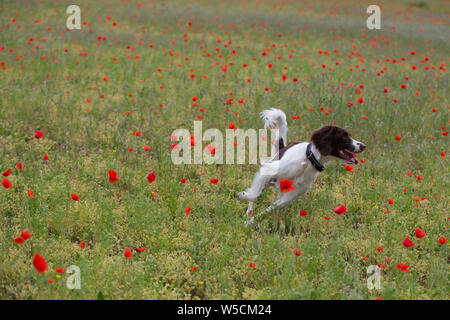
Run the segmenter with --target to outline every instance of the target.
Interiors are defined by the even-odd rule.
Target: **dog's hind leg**
[[[249,201],[248,203],[248,207],[246,213],[247,216],[249,216],[253,214],[253,208],[254,202]]]

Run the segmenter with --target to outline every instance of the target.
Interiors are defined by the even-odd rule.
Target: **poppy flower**
[[[409,247],[415,246],[414,245],[410,238],[406,237],[403,241],[404,242],[402,242],[404,246],[408,248]]]
[[[189,216],[190,210],[191,212],[191,207],[188,207],[184,209],[184,214],[185,212],[186,216]]]
[[[345,167],[348,172],[351,172],[354,168],[350,165],[347,164]]]
[[[228,125],[228,128],[234,130],[236,129],[236,127],[234,123],[230,122]]]
[[[300,216],[306,216],[307,215],[307,211],[305,210],[300,210],[299,213]]]
[[[147,179],[150,185],[155,179],[156,177],[156,174],[153,172],[152,172],[147,175]]]
[[[35,138],[40,139],[44,136],[42,132],[38,130],[35,132]]]
[[[71,195],[72,200],[77,201],[81,200],[79,199],[81,198],[77,195],[73,193]]]
[[[391,198],[390,200],[389,198],[388,203],[392,205],[393,203],[394,205],[394,202]]]
[[[25,241],[26,240],[22,237],[18,237],[14,239],[14,242],[18,244],[23,244]]]
[[[253,268],[257,265],[255,263],[251,262],[250,261],[249,265],[252,269]]]
[[[54,280],[50,278],[49,277],[48,281],[50,284],[54,283]]]
[[[117,172],[113,170],[109,170],[107,171],[109,175],[109,181],[110,183],[114,183],[118,181],[119,177],[117,176]]]
[[[446,243],[447,241],[447,239],[443,237],[441,237],[438,239],[438,243],[441,244],[441,245]]]
[[[23,163],[22,162],[18,162],[16,165],[17,170],[19,170],[19,171],[23,169]]]
[[[85,248],[85,241],[82,241],[79,245],[80,248]]]
[[[409,265],[400,263],[401,264],[397,264],[396,268],[403,272],[409,272],[408,267],[409,269]]]
[[[62,268],[55,267],[55,271],[58,273],[62,274],[64,271],[64,269]]]
[[[426,236],[425,232],[419,228],[415,228],[415,234],[417,238],[422,238]]]
[[[9,180],[5,178],[5,179],[2,180],[2,184],[5,188],[9,189],[12,185],[10,181]]]
[[[144,150],[146,151],[150,151],[151,149],[151,147],[147,145],[144,145]]]
[[[146,249],[147,248],[136,248],[138,252],[144,252]]]
[[[129,248],[127,248],[124,250],[124,254],[126,258],[133,258],[133,254],[131,252]]]
[[[186,181],[185,177],[184,179],[183,177],[181,180],[180,178],[180,183],[185,183]]]
[[[397,141],[401,141],[402,139],[403,138],[399,136],[395,136],[395,138]]]
[[[342,214],[346,212],[347,210],[347,209],[345,205],[341,205],[337,207],[334,210],[334,212],[338,214]]]
[[[49,158],[49,156],[48,155],[44,155],[43,158],[44,160],[48,160]]]
[[[31,233],[27,230],[25,230],[21,232],[21,237],[25,240],[26,240],[32,237]]]
[[[303,252],[299,252],[299,250],[300,249],[296,248],[294,253],[295,253],[296,256],[302,256],[303,254]]]
[[[211,145],[207,145],[207,150],[210,154],[214,155],[216,153],[216,149],[215,146],[214,146],[210,144]]]
[[[280,182],[280,192],[285,193],[289,192],[295,189],[295,186],[293,186],[293,181],[288,179],[281,179]]]
[[[13,170],[10,169],[6,170],[6,171],[1,174],[6,177],[10,175],[12,172],[12,171]]]
[[[212,179],[209,181],[213,184],[216,184],[218,181],[218,179],[214,178],[216,179]]]
[[[193,266],[192,268],[191,266],[191,271],[196,271],[197,270],[197,266]]]
[[[34,198],[34,192],[33,194],[32,190],[28,190],[28,195],[30,198]]]
[[[34,256],[33,260],[33,264],[39,274],[41,274],[48,270],[48,267],[44,258],[37,253]]]
[[[380,245],[377,249],[377,251],[381,253],[383,251],[383,247],[381,246]]]

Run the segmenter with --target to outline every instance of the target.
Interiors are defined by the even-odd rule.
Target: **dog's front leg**
[[[254,224],[255,220],[255,218],[257,218],[270,212],[274,210],[274,209],[281,208],[288,206],[291,202],[301,194],[302,194],[302,190],[298,189],[285,193],[283,193],[277,201],[272,205],[268,207],[263,211],[255,216],[248,219],[247,220],[244,224],[247,227]]]

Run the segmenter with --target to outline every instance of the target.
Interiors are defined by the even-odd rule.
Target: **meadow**
[[[121,1],[117,0],[53,1],[0,1],[0,205],[0,299],[449,299],[448,268],[449,179],[448,152],[449,109],[448,76],[449,43],[448,22],[450,7],[447,1],[377,1],[382,11],[380,31],[366,28],[368,1],[270,0]],[[172,164],[171,153],[178,143],[171,135],[175,129],[185,128],[193,132],[193,121],[202,121],[203,129],[262,128],[259,112],[270,107],[281,108],[288,117],[288,141],[308,140],[314,130],[325,124],[338,124],[367,145],[358,165],[348,166],[337,159],[323,172],[309,194],[292,205],[260,219],[253,228],[244,228],[246,203],[235,200],[236,193],[248,187],[258,166],[249,164]],[[81,30],[66,30],[66,9],[71,3],[81,7]],[[367,268],[374,264],[381,269],[380,290],[367,288]],[[81,289],[67,288],[67,267],[79,266]],[[264,209],[278,197],[274,191],[266,191],[257,203],[255,213]],[[346,213],[335,214],[334,207],[346,205]]]

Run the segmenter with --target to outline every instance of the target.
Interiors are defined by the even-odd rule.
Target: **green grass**
[[[448,161],[440,152],[448,152],[448,86],[448,8],[443,1],[429,1],[425,10],[410,7],[410,1],[382,2],[382,30],[366,30],[366,4],[340,0],[335,6],[324,2],[261,2],[256,9],[254,1],[174,1],[142,6],[113,0],[109,6],[96,1],[78,1],[85,23],[82,30],[65,32],[67,2],[33,1],[25,7],[13,0],[0,3],[0,127],[0,173],[12,168],[11,189],[0,187],[0,299],[95,299],[102,295],[107,299],[374,299],[448,299],[448,244],[438,244],[439,237],[448,237],[449,180]],[[335,160],[321,176],[307,197],[260,220],[258,228],[244,229],[246,203],[235,201],[236,193],[248,187],[258,166],[254,165],[173,165],[171,159],[171,133],[179,127],[193,131],[193,121],[202,116],[203,131],[210,128],[226,129],[231,121],[239,128],[263,128],[258,113],[268,107],[280,107],[288,114],[289,140],[308,140],[313,130],[324,124],[337,124],[349,130],[355,138],[368,144],[360,159],[366,160],[347,173],[344,163]],[[55,267],[65,268],[75,264],[81,268],[81,291],[66,288],[67,274],[57,275]],[[366,268],[383,263],[381,290],[367,290]],[[255,207],[257,213],[272,203],[278,195],[267,190]],[[49,271],[39,275],[32,263],[35,252],[45,258]],[[12,241],[25,229],[33,236],[20,246]],[[118,171],[119,180],[112,185],[108,180],[108,169]],[[337,216],[332,209],[344,203],[349,211]],[[401,243],[406,236],[412,239],[415,247],[407,248]],[[413,233],[417,226],[427,234],[419,240]],[[150,185],[145,176],[154,170],[157,179]],[[130,248],[135,256],[131,260],[124,257],[124,248]],[[409,272],[402,272],[396,266],[401,263],[410,265]],[[34,139],[36,129],[45,133],[43,139]],[[72,201],[71,192],[80,196],[80,201]],[[23,170],[16,170],[16,163],[23,162]],[[298,216],[301,209],[307,210],[308,216]],[[98,35],[107,36],[107,41],[98,41]],[[192,96],[198,97],[197,105],[193,105]],[[192,206],[189,217],[183,211]],[[134,248],[147,248],[141,254]],[[131,134],[140,130],[142,137]],[[297,247],[302,255],[293,254]],[[27,196],[30,189],[36,197]]]

